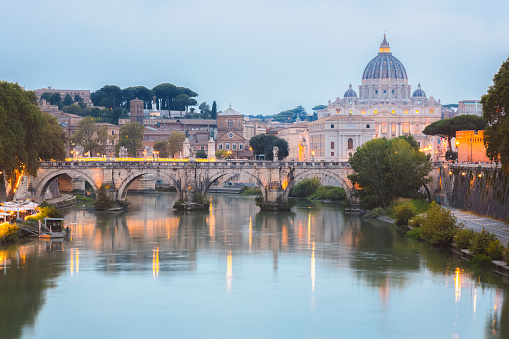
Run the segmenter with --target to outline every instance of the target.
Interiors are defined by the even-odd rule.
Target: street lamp
[[[312,153],[312,160],[314,163],[314,158],[315,152],[314,151],[310,152]]]

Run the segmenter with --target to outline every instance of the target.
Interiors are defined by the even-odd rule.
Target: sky
[[[230,106],[245,115],[272,114],[301,105],[311,114],[312,107],[343,96],[350,82],[357,93],[364,68],[377,53],[385,32],[393,54],[404,64],[413,91],[420,82],[425,93],[446,104],[466,99],[479,99],[487,90],[500,66],[509,56],[509,0],[431,0],[427,1],[323,0],[177,0],[0,0],[0,80],[18,83],[30,90],[51,86],[60,89],[85,89],[96,90],[107,84],[116,85],[122,88],[141,85],[150,88],[165,82],[190,88],[199,94],[197,102],[217,102],[218,110],[224,110]]]

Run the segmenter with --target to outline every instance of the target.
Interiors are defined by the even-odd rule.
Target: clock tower
[[[217,118],[217,129],[218,137],[216,141],[216,150],[224,150],[230,154],[236,159],[241,158],[251,158],[252,155],[246,142],[246,140],[243,136],[243,115],[230,107],[223,112],[219,112]]]

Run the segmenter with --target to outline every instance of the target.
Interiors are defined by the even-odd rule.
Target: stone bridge
[[[287,200],[290,189],[293,185],[305,178],[318,177],[322,183],[327,184],[335,183],[345,189],[348,199],[352,199],[352,186],[346,175],[354,173],[347,162],[325,162],[248,161],[186,162],[138,161],[96,161],[43,162],[35,178],[23,178],[14,198],[32,198],[38,201],[44,200],[48,187],[59,176],[71,177],[70,184],[73,190],[84,190],[87,181],[95,192],[103,184],[108,186],[115,199],[124,199],[131,183],[146,175],[152,175],[175,187],[180,197],[189,200],[195,192],[206,194],[210,186],[219,180],[224,182],[233,177],[240,178],[246,182],[253,182],[262,190],[264,201],[269,202],[275,202],[279,199]]]

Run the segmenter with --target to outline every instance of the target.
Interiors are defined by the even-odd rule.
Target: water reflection
[[[358,321],[381,324],[407,334],[420,327],[414,310],[419,309],[429,317],[419,321],[437,323],[433,328],[420,328],[421,337],[456,336],[469,338],[474,333],[487,338],[503,338],[508,336],[509,310],[505,279],[491,272],[470,268],[449,251],[405,239],[395,228],[376,220],[365,220],[355,215],[346,214],[334,204],[300,201],[292,212],[278,213],[259,212],[252,198],[211,196],[211,211],[192,213],[175,213],[171,208],[176,197],[170,193],[149,196],[131,195],[132,209],[127,213],[95,213],[74,209],[66,214],[66,221],[73,224],[72,241],[59,243],[37,241],[0,251],[0,338],[17,338],[22,336],[22,329],[30,324],[36,332],[46,324],[35,320],[43,305],[46,289],[64,284],[73,287],[65,291],[72,297],[83,291],[81,279],[96,285],[96,294],[101,295],[103,285],[113,280],[129,291],[140,289],[157,293],[151,302],[131,296],[126,300],[133,309],[142,304],[148,309],[163,309],[175,303],[180,307],[172,315],[176,320],[175,326],[186,320],[178,315],[196,312],[196,308],[208,309],[210,314],[228,314],[232,323],[242,324],[241,316],[251,310],[264,313],[269,318],[282,312],[291,314],[292,325],[281,320],[281,328],[297,327],[302,333],[311,333],[303,314],[318,324],[322,331],[314,332],[316,337],[390,337],[396,333],[386,329],[384,336],[377,326],[358,327]],[[268,332],[254,332],[251,337],[278,337],[276,327],[267,327]],[[124,323],[112,336],[123,336],[130,326]],[[343,332],[337,332],[333,319],[344,319]],[[306,305],[297,303],[305,295],[310,295]],[[201,303],[214,296],[213,307]],[[152,313],[151,322],[164,321]],[[181,295],[185,302],[179,305],[177,296]],[[235,280],[233,284],[233,264],[235,260]],[[223,319],[208,315],[217,322]],[[214,309],[229,306],[221,312]]]

